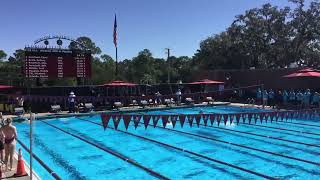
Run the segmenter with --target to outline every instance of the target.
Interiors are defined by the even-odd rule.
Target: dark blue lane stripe
[[[228,129],[217,127],[212,126],[210,125],[206,126],[203,124],[198,124],[201,126],[212,128],[220,129],[225,131],[229,131],[241,133],[246,134],[262,137],[271,139],[283,141],[292,143],[305,145],[308,146],[319,147],[320,149],[320,145],[306,143],[298,141],[289,140],[275,137],[269,136],[253,133],[247,132],[236,130]],[[167,111],[165,112],[169,112],[173,114],[184,115],[184,114],[177,113],[173,112]],[[195,124],[197,123],[192,123]]]
[[[162,179],[168,180],[170,179],[166,177],[146,167],[145,167],[138,163],[132,160],[127,157],[117,153],[118,152],[114,152],[114,151],[104,147],[102,147],[99,145],[90,141],[86,140],[86,139],[74,134],[64,130],[56,126],[42,120],[38,120],[50,126],[63,132],[72,136],[89,144],[96,147],[97,148],[102,150],[129,163],[139,168],[144,170],[155,177]]]
[[[245,125],[248,126],[254,126],[266,128],[273,129],[281,130],[286,131],[295,132],[301,134],[308,134],[318,136],[320,136],[320,133],[315,133],[302,131],[289,129],[284,128],[274,127],[262,125],[254,124],[242,123],[240,123]],[[279,132],[281,132],[280,130]],[[310,138],[309,136],[308,138]]]
[[[35,161],[39,161],[37,162],[49,173],[50,173],[51,176],[57,180],[62,180],[59,175],[55,172],[47,165],[36,155],[33,152],[32,154],[33,158],[37,160]],[[18,139],[16,139],[17,141],[23,148],[24,149],[30,154],[30,151],[27,146]]]
[[[62,157],[51,149],[43,142],[42,141],[36,134],[33,134],[33,139],[35,144],[38,145],[39,148],[43,150],[42,151],[46,153],[53,158],[53,162],[55,162],[69,173],[72,174],[70,175],[76,179],[83,180],[87,179],[74,167],[74,166],[70,164]],[[26,132],[25,134],[28,138],[30,135],[30,134]]]
[[[132,136],[140,138],[154,143],[159,144],[166,147],[169,147],[176,150],[191,154],[208,160],[211,161],[228,166],[245,172],[261,177],[268,179],[276,179],[276,178],[266,175],[253,171],[246,169],[242,167],[237,166],[226,162],[211,158],[207,156],[202,155],[191,151],[174,146],[164,143],[151,139],[141,136],[131,133],[117,129],[116,131],[119,131]],[[83,119],[80,118],[80,120],[86,121],[100,126],[104,126],[103,125],[98,123]],[[107,128],[112,129],[116,130],[114,128],[109,127]]]

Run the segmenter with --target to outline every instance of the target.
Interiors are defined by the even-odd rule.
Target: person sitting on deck
[[[5,154],[5,158],[6,172],[8,169],[8,160],[10,156],[10,166],[9,170],[12,170],[13,162],[13,156],[15,151],[17,135],[16,127],[12,125],[12,120],[11,118],[7,118],[6,123],[6,125],[1,128],[1,132],[3,133],[4,137],[4,144]]]

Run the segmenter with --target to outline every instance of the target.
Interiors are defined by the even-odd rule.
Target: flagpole
[[[116,47],[116,61],[115,74],[116,79],[118,75],[118,59],[117,46]]]

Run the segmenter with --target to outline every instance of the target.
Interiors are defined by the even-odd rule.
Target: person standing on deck
[[[296,95],[294,91],[295,90],[291,90],[289,94],[289,102],[291,106],[294,105],[295,105],[296,101]]]
[[[180,105],[181,101],[181,96],[182,94],[180,89],[178,89],[177,93],[176,91],[177,99],[177,105]]]
[[[262,103],[262,92],[260,88],[259,87],[256,93],[257,105],[261,105]]]
[[[288,101],[289,97],[289,95],[287,91],[285,90],[284,90],[282,95],[283,101],[283,105],[286,106],[287,106]]]
[[[69,113],[74,113],[75,111],[75,100],[76,96],[75,96],[74,92],[70,92],[68,99],[69,109]]]
[[[267,90],[264,90],[263,95],[262,93],[263,101],[263,108],[268,105],[268,94]]]
[[[304,107],[303,106],[302,102],[303,104],[303,93],[300,91],[298,91],[296,95],[297,103],[300,108]]]
[[[274,91],[271,89],[268,94],[269,98],[268,96],[269,100],[269,104],[273,109],[275,105],[275,99],[274,101],[275,96],[274,98],[275,94]]]
[[[320,99],[320,94],[317,92],[315,92],[312,98],[312,103],[315,107],[316,108],[320,108],[320,101],[319,103]]]
[[[14,169],[12,169],[13,161],[13,156],[15,151],[16,145],[17,134],[16,127],[12,125],[12,120],[11,118],[7,118],[7,120],[6,125],[1,128],[2,133],[3,131],[4,137],[4,142],[5,156],[5,160],[6,172],[8,169],[8,160],[10,156],[10,167],[9,169],[10,171]]]
[[[304,108],[309,108],[310,104],[310,98],[311,96],[310,89],[306,89],[308,90],[303,94],[303,97],[302,102],[304,103],[302,103]]]

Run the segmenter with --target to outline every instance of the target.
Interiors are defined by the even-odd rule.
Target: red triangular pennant
[[[235,116],[236,115],[232,114],[230,116],[230,126],[232,124]]]
[[[222,117],[223,115],[224,125],[228,124],[227,123],[228,119],[228,114],[223,114]]]
[[[214,122],[214,121],[216,117],[215,114],[210,114],[209,119],[210,117],[210,121],[212,127]]]
[[[133,119],[135,130],[139,124],[141,119],[141,115],[135,115],[134,117],[133,115]]]
[[[220,121],[222,117],[222,115],[220,114],[218,115],[217,116],[217,121],[218,127],[220,125]]]
[[[180,123],[181,127],[182,128],[183,128],[185,120],[185,115],[180,115],[179,118]]]
[[[260,114],[256,113],[254,116],[255,124],[257,123],[258,118],[260,118]]]
[[[126,130],[128,129],[129,124],[131,120],[131,115],[123,115],[123,120]]]
[[[203,117],[204,125],[207,126],[208,119],[209,115],[204,115]]]
[[[112,116],[113,121],[115,130],[119,129],[118,128],[118,124],[119,126],[120,119],[118,115],[113,115],[115,116]]]
[[[242,114],[243,125],[245,122],[246,118],[246,114]]]
[[[178,118],[178,116],[174,115],[172,116],[170,116],[170,120],[171,120],[173,127],[174,128],[175,128],[176,122]]]
[[[250,113],[246,116],[248,116],[249,124],[251,124],[251,122],[253,114]]]
[[[162,119],[162,123],[164,128],[166,128],[167,123],[168,121],[168,117],[170,116],[166,115],[162,115],[161,117]]]
[[[201,117],[201,116],[202,115],[198,114],[196,116],[196,122],[198,128],[200,123]]]
[[[153,116],[153,127],[155,128],[156,127],[159,120],[159,116],[155,115],[157,116]]]
[[[105,113],[101,114],[101,117],[104,130],[108,127],[108,124],[111,116],[108,114],[103,114]]]
[[[236,116],[236,120],[237,126],[239,124],[241,116],[241,114],[237,114],[234,116]]]
[[[190,128],[191,127],[192,127],[194,117],[192,115],[188,115],[190,116],[187,116]]]
[[[148,126],[151,118],[152,117],[148,115],[144,115],[143,119],[145,128],[146,130]]]

